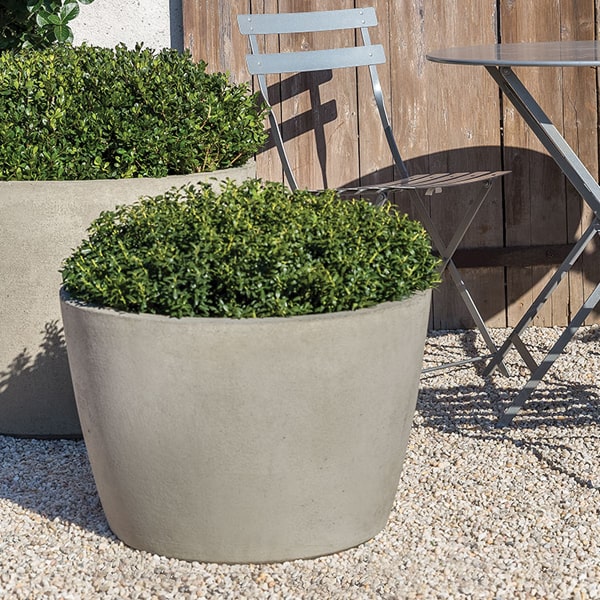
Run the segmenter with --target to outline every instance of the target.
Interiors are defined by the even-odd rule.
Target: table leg
[[[565,140],[539,105],[510,67],[485,67],[547,150],[577,191],[592,209],[596,217],[600,217],[600,186]]]
[[[489,376],[501,362],[505,359],[506,355],[513,345],[515,346],[529,367],[531,371],[535,371],[538,367],[519,337],[532,321],[564,277],[571,269],[595,235],[600,233],[600,222],[596,218],[577,242],[571,251],[526,312],[497,352],[483,371],[483,376]]]
[[[572,338],[592,310],[597,306],[600,301],[600,282],[588,297],[580,309],[556,342],[512,403],[504,412],[497,424],[498,427],[503,427],[510,424],[512,420],[521,409],[533,391]]]
[[[571,321],[563,333],[538,366],[519,336],[548,299],[563,278],[571,269],[588,244],[595,235],[600,233],[600,186],[562,136],[510,67],[497,67],[487,66],[487,70],[536,135],[577,191],[594,212],[594,220],[581,237],[560,267],[547,284],[484,371],[484,375],[489,375],[504,359],[509,349],[513,346],[517,349],[532,372],[532,376],[499,420],[498,426],[508,425],[523,406],[533,391],[589,314],[600,301],[600,284],[598,284]]]

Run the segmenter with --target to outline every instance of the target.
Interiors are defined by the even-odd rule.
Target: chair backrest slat
[[[255,54],[247,56],[247,64],[249,72],[254,75],[261,75],[281,73],[304,72],[373,65],[385,63],[386,59],[383,47],[379,45],[374,45],[322,50],[265,54]]]
[[[373,8],[369,8],[297,13],[262,14],[238,15],[238,22],[241,33],[246,35],[279,34],[326,31],[375,26],[377,22],[376,14]]]

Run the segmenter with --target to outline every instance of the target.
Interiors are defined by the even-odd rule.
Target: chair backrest
[[[266,75],[323,71],[347,68],[368,67],[372,90],[385,136],[393,158],[401,177],[407,177],[408,173],[394,138],[387,113],[376,65],[386,62],[384,48],[380,45],[371,43],[368,28],[378,25],[375,10],[371,7],[365,8],[293,13],[257,14],[238,15],[238,23],[241,33],[249,37],[251,53],[246,58],[249,73],[257,77],[261,94],[268,107],[272,107],[266,79]],[[359,30],[361,42],[353,46],[294,52],[279,52],[275,53],[261,52],[258,36],[333,31],[346,29]],[[272,109],[269,114],[272,132],[288,183],[292,189],[297,189],[297,183],[286,152],[280,126]]]

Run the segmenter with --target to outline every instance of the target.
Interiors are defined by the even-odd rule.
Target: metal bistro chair
[[[262,96],[268,107],[272,107],[266,76],[362,67],[369,67],[372,90],[387,143],[401,179],[382,184],[337,188],[342,196],[374,196],[377,203],[384,203],[391,192],[406,191],[411,194],[423,223],[442,259],[441,272],[447,271],[457,288],[465,305],[482,335],[491,354],[497,353],[496,347],[465,283],[452,258],[454,253],[488,194],[494,180],[509,171],[490,171],[410,175],[397,147],[386,110],[376,66],[386,61],[383,46],[371,44],[368,28],[378,25],[375,10],[371,7],[367,8],[312,12],[238,15],[238,23],[241,33],[249,37],[251,53],[246,58],[249,73],[257,77]],[[483,187],[481,196],[471,202],[450,242],[446,245],[429,216],[423,197],[439,192],[444,188],[477,183]],[[354,46],[292,52],[264,53],[260,49],[258,36],[331,31],[345,29],[360,29],[362,41]],[[295,191],[298,185],[287,155],[280,127],[274,110],[270,110],[269,117],[272,132],[289,186]],[[488,357],[477,358],[448,364],[443,367],[459,365]],[[505,370],[502,364],[498,368]]]

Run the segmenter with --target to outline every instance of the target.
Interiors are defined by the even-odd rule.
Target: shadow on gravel
[[[0,436],[0,497],[37,514],[51,521],[57,520],[71,524],[106,538],[116,539],[109,527],[101,506],[83,441],[20,439]]]
[[[511,350],[506,359],[509,377],[503,377],[496,371],[486,379],[481,376],[488,359],[463,366],[422,374],[418,406],[426,425],[446,431],[478,426],[485,430],[495,430],[498,418],[510,404],[530,376],[530,372],[515,350]],[[572,427],[600,424],[600,326],[578,331],[564,352],[572,351],[570,369],[563,370],[565,357],[560,355],[508,429],[526,430],[546,426]],[[424,367],[483,356],[487,352],[479,335],[475,330],[429,332]],[[537,339],[534,334],[525,339],[527,347],[537,361],[541,361],[551,345],[548,339]]]
[[[594,382],[587,384],[559,381],[549,372],[545,383],[536,390],[509,427],[498,428],[495,423],[517,393],[519,386],[503,387],[494,382],[494,377],[480,385],[476,383],[449,387],[427,386],[427,376],[423,378],[417,405],[419,417],[417,426],[434,428],[440,431],[487,442],[496,440],[500,443],[509,443],[534,456],[552,470],[567,476],[581,486],[592,489],[600,489],[600,484],[587,478],[578,457],[579,453],[578,445],[583,442],[597,447],[600,443],[600,436],[595,429],[587,428],[600,425],[600,395],[598,385]]]
[[[515,418],[509,428],[496,429],[496,422],[504,410],[516,395],[518,388],[503,388],[487,382],[483,386],[467,385],[445,388],[424,388],[420,391],[417,408],[424,421],[424,425],[442,430],[459,432],[479,428],[483,431],[491,432],[534,429],[544,426],[582,427],[592,425],[600,425],[600,390],[596,384],[565,384],[554,381],[550,378],[548,382],[535,391],[519,414]]]

